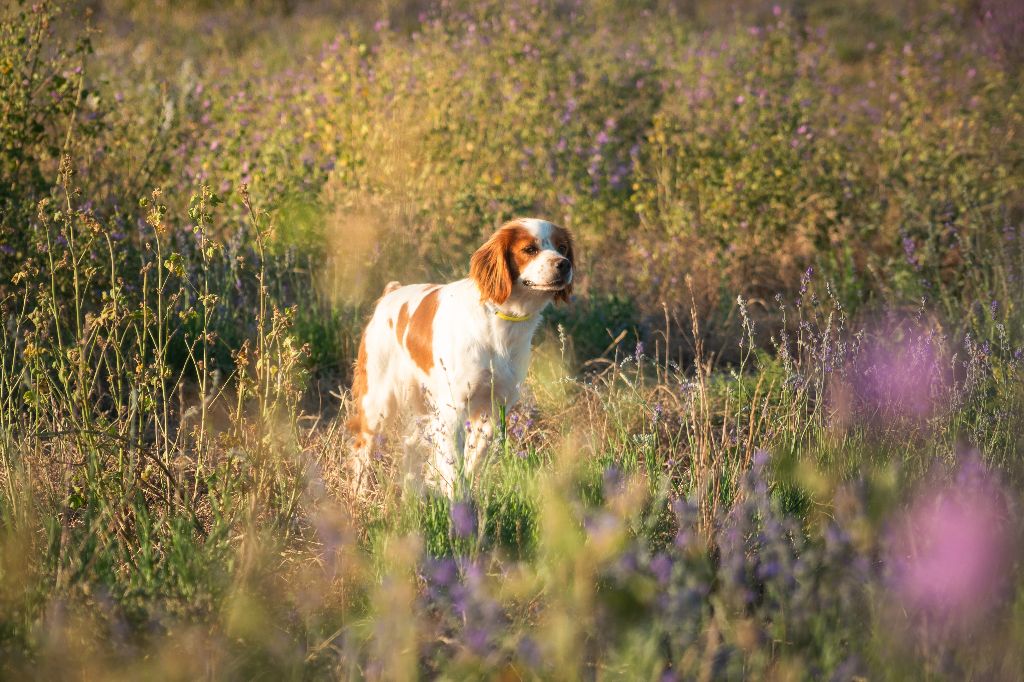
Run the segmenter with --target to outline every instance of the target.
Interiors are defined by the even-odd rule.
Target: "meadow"
[[[763,2],[551,0],[337,3],[315,0],[15,1],[0,9],[0,676],[6,679],[236,679],[1011,680],[1024,678],[1024,92],[1024,8],[1012,0]],[[521,405],[503,415],[485,468],[451,501],[423,484],[397,433],[376,445],[371,484],[359,498],[349,492],[349,385],[360,331],[386,282],[449,281],[466,275],[470,254],[497,225],[517,215],[539,215],[573,230],[581,257],[573,300],[546,311]]]

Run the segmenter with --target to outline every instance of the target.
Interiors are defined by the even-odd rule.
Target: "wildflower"
[[[651,571],[655,577],[662,585],[666,585],[670,580],[672,575],[673,563],[672,559],[665,552],[659,552],[651,561],[649,566]]]
[[[452,528],[455,535],[462,538],[469,537],[476,534],[477,519],[476,512],[471,502],[467,501],[460,501],[453,504],[451,508],[451,512]]]
[[[482,628],[472,628],[467,630],[466,635],[466,642],[469,649],[479,654],[486,653],[490,639],[488,632]]]
[[[916,243],[910,236],[904,236],[902,239],[902,243],[906,259],[907,262],[916,269],[920,269],[920,265],[916,255]]]
[[[539,647],[535,641],[528,636],[524,636],[518,641],[517,650],[518,655],[529,667],[538,668],[541,664],[541,652]]]
[[[606,496],[611,496],[620,490],[623,482],[623,478],[622,473],[619,468],[614,465],[609,465],[604,471],[602,475],[604,491]]]
[[[1012,555],[1012,534],[1009,527],[1005,492],[979,462],[968,461],[962,466],[956,483],[927,490],[917,497],[895,527],[890,538],[888,557],[891,574],[890,586],[897,598],[910,612],[946,616],[968,625],[997,604],[1007,576]]]

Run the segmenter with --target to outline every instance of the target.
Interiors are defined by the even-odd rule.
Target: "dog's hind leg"
[[[380,362],[371,362],[378,359],[368,357],[366,346],[366,334],[361,341],[355,366],[352,390],[352,405],[347,425],[350,432],[354,436],[352,455],[349,462],[350,476],[350,490],[357,496],[366,481],[374,447],[379,447],[383,433],[395,413],[396,401],[388,381],[381,381]],[[375,379],[371,384],[368,375],[372,373]]]

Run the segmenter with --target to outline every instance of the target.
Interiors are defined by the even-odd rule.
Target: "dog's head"
[[[518,218],[503,225],[472,255],[470,276],[476,283],[483,299],[502,304],[517,290],[549,294],[555,300],[567,302],[571,293],[575,267],[573,238],[568,230],[543,220],[528,218]]]

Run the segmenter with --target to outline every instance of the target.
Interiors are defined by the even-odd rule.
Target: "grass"
[[[670,679],[1015,679],[1021,672],[1022,299],[1021,104],[1013,4],[736,7],[727,17],[712,4],[464,4],[341,11],[313,3],[262,3],[245,17],[201,2],[179,9],[109,0],[88,17],[78,4],[15,4],[0,13],[0,667],[3,677]],[[571,227],[583,248],[580,294],[544,315],[522,404],[502,415],[485,469],[452,501],[425,487],[397,432],[376,448],[372,487],[358,500],[348,493],[347,385],[358,332],[384,282],[462,277],[472,249],[494,225],[517,213],[538,213]]]

